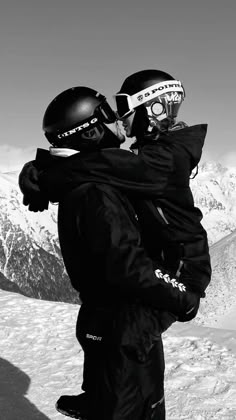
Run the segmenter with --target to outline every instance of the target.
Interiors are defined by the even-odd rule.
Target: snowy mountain
[[[200,309],[196,319],[192,322],[203,325],[214,326],[219,325],[219,319],[224,320],[228,320],[226,324],[228,328],[236,328],[235,310],[236,282],[236,230],[210,247],[211,260],[213,269],[211,282],[206,291],[206,298],[202,299]]]
[[[63,264],[58,243],[56,219],[57,209],[52,205],[48,212],[38,213],[29,212],[26,207],[22,205],[22,195],[18,187],[16,174],[0,174],[0,271],[7,280],[16,284],[25,295],[29,296],[44,299],[59,301],[78,302],[78,296],[71,286]]]
[[[191,182],[191,186],[196,206],[200,208],[203,213],[203,226],[207,229],[209,241],[210,244],[214,243],[232,232],[236,229],[236,163],[234,168],[224,168],[221,164],[213,162],[209,162],[199,166],[199,172],[196,178]]]

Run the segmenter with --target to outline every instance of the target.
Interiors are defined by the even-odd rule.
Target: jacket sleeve
[[[37,212],[38,211],[43,211],[48,209],[49,200],[48,199],[42,191],[41,193],[38,183],[38,170],[35,165],[35,161],[30,161],[25,164],[22,169],[19,175],[18,181],[20,189],[23,195],[23,204],[28,207],[29,211]]]
[[[160,270],[156,270],[152,261],[147,255],[142,245],[137,223],[133,209],[125,197],[122,196],[114,191],[105,192],[102,206],[97,199],[98,193],[97,187],[90,189],[87,193],[87,204],[86,208],[92,209],[96,208],[96,214],[92,217],[89,211],[85,220],[84,230],[86,233],[86,238],[93,253],[100,253],[105,256],[106,266],[105,268],[107,287],[112,288],[113,292],[121,293],[125,299],[136,300],[160,309],[172,311],[173,313],[178,312],[179,298],[182,292],[164,279],[164,275],[168,275],[166,271],[162,269],[162,276],[160,276]]]
[[[153,156],[153,151],[145,149],[145,152],[137,156],[125,150],[117,149],[105,149],[97,152],[89,153],[79,153],[67,158],[62,158],[55,164],[43,170],[39,177],[39,181],[40,189],[49,197],[50,201],[55,202],[60,201],[62,196],[84,182],[94,182],[112,185],[124,193],[133,194],[145,199],[164,196],[169,175],[172,170],[172,154],[167,150],[163,151],[160,145],[158,149]]]

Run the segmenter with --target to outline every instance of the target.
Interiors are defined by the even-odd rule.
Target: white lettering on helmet
[[[182,85],[180,81],[173,80],[175,81],[170,81],[157,83],[157,84],[151,87],[147,88],[140,92],[131,96],[131,101],[133,108],[137,107],[141,104],[146,102],[150,99],[152,99],[156,97],[160,94],[171,93],[172,91],[177,93],[178,92],[183,94],[184,96],[184,90]]]
[[[151,90],[146,92],[142,95],[140,95],[136,98],[141,102],[144,98],[146,98],[160,91],[160,92],[165,89],[173,88],[178,87],[179,89],[180,85],[181,84],[175,83],[172,84],[170,83],[167,84],[154,89],[149,89]],[[177,94],[177,92],[172,92],[175,93]]]
[[[71,135],[81,131],[89,127],[94,124],[98,121],[98,118],[94,118],[87,122],[86,122],[83,124],[74,128],[63,133],[58,134],[57,136],[59,139],[70,136]]]

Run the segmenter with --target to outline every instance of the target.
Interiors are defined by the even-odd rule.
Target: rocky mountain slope
[[[212,267],[213,269],[211,282],[206,292],[206,298],[201,300],[202,301],[198,316],[194,322],[203,325],[209,325],[214,327],[217,323],[217,320],[221,317],[231,313],[235,305],[236,287],[236,230],[210,247]],[[236,320],[235,322],[235,328],[236,326]]]
[[[78,296],[71,286],[61,258],[57,235],[56,216],[57,210],[54,206],[50,208],[48,212],[40,213],[33,213],[28,211],[26,207],[22,205],[22,196],[17,185],[17,176],[10,174],[0,174],[0,271],[5,278],[16,284],[25,295],[42,299],[69,302],[78,302]]]

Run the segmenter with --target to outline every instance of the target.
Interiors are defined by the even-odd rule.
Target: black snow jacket
[[[138,217],[143,236],[145,246],[152,259],[161,259],[167,268],[173,271],[178,275],[180,271],[185,274],[186,282],[195,291],[204,296],[204,292],[210,281],[211,275],[211,269],[207,237],[206,232],[201,224],[202,214],[200,210],[194,206],[194,202],[189,183],[191,172],[199,163],[207,129],[207,125],[198,125],[170,132],[160,136],[157,141],[144,142],[137,155],[121,149],[105,149],[92,153],[79,153],[59,161],[49,157],[50,164],[48,168],[41,172],[39,181],[41,190],[49,197],[50,201],[57,202],[68,192],[84,182],[96,182],[114,186],[126,194],[133,204]],[[39,151],[39,155],[44,153]]]
[[[142,241],[134,210],[126,196],[110,186],[104,184],[86,183],[74,189],[60,200],[58,214],[58,229],[60,246],[64,263],[73,287],[80,293],[81,300],[84,304],[97,306],[118,305],[122,302],[142,303],[158,309],[179,313],[179,301],[177,297],[181,298],[182,293],[171,285],[162,281],[158,281],[155,273],[156,265],[148,256],[142,245]],[[164,288],[168,291],[164,300],[162,292]]]

